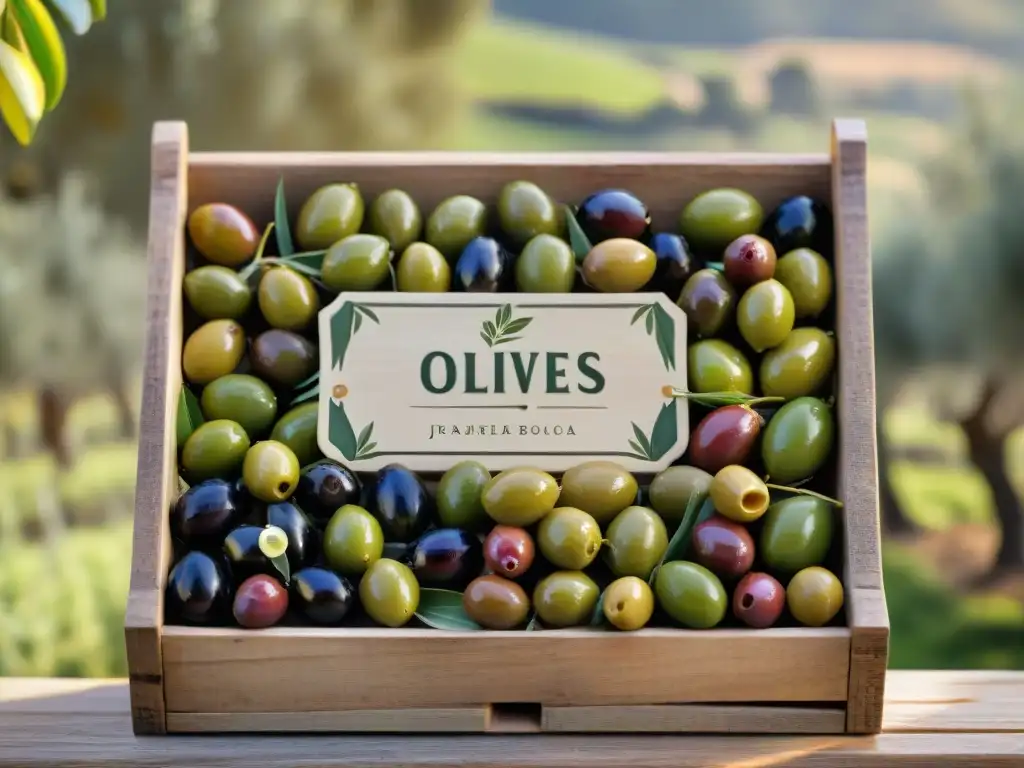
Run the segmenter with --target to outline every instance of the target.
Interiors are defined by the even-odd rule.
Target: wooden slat
[[[319,712],[217,713],[167,713],[167,730],[171,733],[290,732],[434,733],[484,733],[490,729],[490,706],[426,709],[389,709]]]
[[[693,704],[685,705],[566,707],[543,707],[541,731],[569,733],[726,733],[749,734],[765,733],[806,734],[836,734],[845,732],[846,714],[844,708]]]
[[[175,488],[175,413],[181,380],[180,359],[182,324],[181,285],[184,268],[184,227],[186,214],[188,137],[185,123],[156,123],[152,140],[152,171],[148,255],[148,303],[144,377],[141,407],[131,575],[125,622],[125,637],[132,688],[133,727],[137,733],[163,733],[165,726],[160,632],[163,621],[163,592],[170,555],[170,538],[165,524]]]
[[[865,123],[858,120],[835,120],[832,133],[833,175],[833,206],[836,229],[835,277],[837,286],[838,380],[838,494],[844,503],[843,514],[846,555],[843,578],[847,605],[846,612],[852,632],[847,720],[847,731],[854,733],[876,733],[881,728],[886,665],[888,655],[889,625],[882,580],[878,502],[875,389],[870,251],[867,222],[866,175],[867,152]]]

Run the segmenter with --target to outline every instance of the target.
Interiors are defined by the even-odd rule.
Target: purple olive
[[[725,580],[736,579],[747,573],[752,566],[755,553],[755,547],[752,537],[745,527],[718,514],[695,526],[692,536],[693,560]]]
[[[766,628],[772,626],[779,618],[784,610],[786,599],[786,589],[771,575],[761,572],[750,572],[736,586],[733,597],[733,612],[737,619],[754,628]]]
[[[770,279],[774,276],[777,259],[775,249],[769,241],[757,235],[745,234],[736,239],[725,249],[723,257],[724,274],[729,283],[738,289],[743,289],[757,283]]]
[[[644,239],[649,231],[651,217],[648,209],[634,194],[622,189],[605,189],[594,193],[581,202],[576,217],[591,243],[595,245],[600,241],[617,238]]]
[[[237,622],[241,627],[253,629],[270,627],[278,623],[286,613],[288,606],[288,591],[275,579],[262,573],[249,578],[239,586],[233,604],[233,614]]]
[[[730,405],[715,409],[701,420],[691,435],[689,451],[692,465],[713,474],[730,465],[743,465],[751,453],[763,425],[762,417],[749,407],[742,405]]]
[[[522,528],[500,525],[496,525],[486,537],[483,545],[485,564],[491,571],[502,576],[513,579],[525,573],[533,563],[535,554],[535,544],[529,533]]]

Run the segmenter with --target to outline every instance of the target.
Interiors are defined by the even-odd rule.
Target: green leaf
[[[651,435],[651,450],[649,455],[652,460],[657,460],[663,457],[673,446],[678,439],[677,402],[674,398],[663,404],[656,419]]]
[[[329,413],[329,425],[328,436],[330,441],[342,454],[347,460],[353,460],[357,454],[356,443],[356,438],[351,425],[345,411],[344,404],[332,400]]]
[[[391,286],[391,290],[394,292],[398,292],[399,290],[397,282],[397,276],[394,264],[389,263],[389,271]]]
[[[652,455],[651,444],[647,437],[644,433],[635,423],[631,422],[635,436],[643,450],[642,452],[649,457]]]
[[[288,265],[294,265],[298,264],[315,271],[317,276],[322,276],[322,264],[327,251],[313,251],[298,253],[280,259],[281,263]],[[280,226],[276,227],[278,233],[280,230]]]
[[[319,397],[319,385],[317,384],[316,386],[296,396],[290,401],[290,405],[293,406],[315,399]]]
[[[495,346],[500,344],[512,342],[518,340],[522,338],[521,336],[504,336],[494,342]]]
[[[89,0],[47,0],[48,4],[52,6],[76,35],[84,35],[91,27],[93,20],[92,8]]]
[[[3,36],[0,40],[0,115],[20,145],[27,146],[32,142],[37,128],[46,108],[46,87],[39,70],[28,51],[20,30],[14,22],[12,13],[4,13]],[[19,39],[9,39],[15,33]]]
[[[354,308],[352,302],[345,302],[330,320],[332,352],[332,366],[336,366],[341,369],[344,363],[344,359],[352,334]]]
[[[581,263],[593,247],[582,228],[579,224],[574,213],[570,207],[564,206],[565,219],[569,236],[569,241],[577,263]]]
[[[354,306],[356,310],[367,317],[375,323],[379,325],[380,323],[379,317],[371,310],[364,305],[356,304]]]
[[[504,326],[508,323],[511,318],[512,312],[511,304],[504,304],[500,309],[498,315],[498,326],[503,331],[505,330]]]
[[[294,386],[293,389],[302,389],[310,385],[318,382],[320,375],[319,370]]]
[[[181,447],[192,433],[204,422],[202,411],[196,396],[187,385],[183,384],[179,396],[176,420],[176,431],[177,447]]]
[[[274,209],[274,220],[276,228],[276,236],[279,252],[282,257],[288,257],[296,253],[290,230],[284,184],[284,177],[280,176],[276,191]],[[320,265],[317,265],[318,270]]]
[[[484,321],[483,325],[484,331],[492,340],[497,336],[497,330],[494,324],[490,321]]]
[[[178,489],[179,495],[184,493],[189,490],[190,486],[179,474],[178,481]],[[2,4],[2,0],[0,0],[0,4]]]
[[[489,347],[493,346],[492,340],[485,332],[481,331],[480,334],[481,337]]]
[[[663,563],[683,559],[689,546],[693,530],[697,524],[709,518],[715,511],[714,504],[706,492],[691,495],[680,523],[669,542],[664,554],[651,574],[649,582],[652,586],[658,569]]]
[[[287,586],[290,580],[290,565],[286,554],[281,555],[270,559],[271,562],[281,575],[285,586]]]
[[[523,330],[532,322],[533,318],[531,317],[524,317],[515,319],[508,323],[504,330],[504,333],[511,334],[517,333]]]
[[[543,629],[542,625],[541,625],[537,616],[536,612],[533,612],[525,628],[525,631],[539,631]]]
[[[372,441],[360,449],[357,455],[360,458],[366,458],[373,450],[377,446],[377,442]]]
[[[661,305],[656,305],[652,314],[655,319],[656,339],[667,371],[675,370],[675,327],[673,319]]]
[[[636,310],[636,311],[632,317],[630,325],[634,325],[644,314],[650,312],[654,305],[645,305]]]
[[[353,336],[357,333],[361,327],[363,320],[363,316],[357,313],[354,315],[353,330]]]
[[[482,630],[481,626],[472,620],[465,612],[462,601],[462,593],[456,591],[430,588],[421,588],[419,602],[415,615],[420,621],[435,629],[446,630]]]
[[[357,440],[357,450],[362,450],[364,446],[368,443],[372,435],[374,423],[372,420],[360,433]]]
[[[628,442],[631,448],[638,454],[646,458],[650,458],[645,455],[643,450],[639,444],[631,438]]]
[[[107,12],[107,5],[106,0],[90,0],[90,5],[92,13],[93,23],[100,21],[106,18]]]
[[[66,85],[67,77],[67,64],[65,48],[59,32],[50,14],[41,5],[31,4],[26,0],[12,0],[6,21],[16,23],[19,28],[29,52],[37,67],[45,85],[47,111],[53,110],[60,101]]]
[[[654,313],[652,312],[647,314],[645,321],[645,325],[647,334],[651,335],[654,329]]]
[[[601,626],[605,624],[605,617],[603,611],[603,604],[605,597],[605,592],[603,591],[600,595],[596,603],[589,622],[590,626]]]

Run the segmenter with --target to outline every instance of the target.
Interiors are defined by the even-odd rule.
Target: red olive
[[[233,614],[239,625],[245,628],[255,629],[273,626],[282,619],[288,608],[288,592],[276,579],[264,574],[257,574],[245,580],[238,588],[233,605]]]
[[[745,527],[720,515],[716,514],[695,527],[692,536],[693,559],[723,579],[736,579],[747,573],[752,566],[755,554],[755,547],[752,537]]]
[[[494,573],[509,578],[515,578],[526,572],[532,564],[535,556],[535,544],[530,534],[524,529],[512,526],[496,525],[484,540],[484,557],[486,566]]]
[[[750,454],[763,426],[763,418],[749,407],[742,405],[728,405],[716,409],[703,418],[692,433],[690,444],[690,454],[691,464],[714,475],[724,467],[735,464],[743,465]]]
[[[733,597],[733,612],[737,619],[754,628],[766,628],[772,626],[780,617],[785,606],[786,593],[784,587],[771,575],[760,572],[750,572],[736,586]]]
[[[648,232],[651,221],[650,213],[643,202],[630,192],[622,189],[605,189],[593,193],[580,203],[576,218],[593,246],[604,240],[616,238],[643,239]]]
[[[723,262],[725,278],[736,288],[740,289],[773,278],[777,259],[775,250],[771,243],[758,235],[746,234],[733,241],[724,251]]]

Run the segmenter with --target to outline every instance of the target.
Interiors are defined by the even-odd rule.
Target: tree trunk
[[[54,388],[47,386],[40,391],[38,401],[40,428],[43,444],[45,448],[53,453],[59,468],[66,469],[72,465],[73,453],[66,427],[66,420],[68,405],[66,401]]]
[[[908,534],[916,529],[906,516],[895,495],[891,480],[892,458],[890,454],[890,449],[880,423],[877,430],[878,475],[879,489],[880,521],[883,532],[892,535]]]

